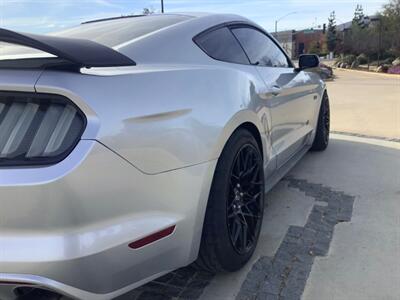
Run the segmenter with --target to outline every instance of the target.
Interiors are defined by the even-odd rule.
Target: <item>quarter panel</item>
[[[2,69],[0,72],[0,91],[7,91],[30,92],[35,92],[34,86],[39,77],[42,72],[41,70],[6,70]]]
[[[84,103],[94,120],[99,120],[99,131],[84,132],[84,139],[96,139],[129,161],[144,173],[153,174],[197,164],[218,158],[226,141],[227,132],[224,128],[236,114],[242,111],[248,111],[255,115],[252,119],[235,117],[235,120],[255,122],[262,133],[268,124],[262,124],[262,118],[268,119],[267,112],[261,107],[258,91],[264,84],[252,66],[232,66],[226,63],[219,63],[215,65],[197,66],[173,66],[163,65],[116,69],[114,73],[104,73],[104,70],[90,71],[86,74],[77,74],[45,71],[35,88],[40,92],[47,92],[68,94],[72,100],[78,99],[78,103]]]

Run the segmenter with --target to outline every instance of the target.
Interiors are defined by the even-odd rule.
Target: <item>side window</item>
[[[215,59],[227,62],[242,64],[249,64],[249,61],[240,45],[229,29],[225,27],[223,27],[201,35],[195,38],[195,41],[198,46],[211,57]]]
[[[232,31],[243,47],[252,64],[256,64],[261,66],[278,67],[287,67],[289,66],[287,58],[280,48],[266,35],[260,31],[250,27],[240,27],[238,28],[232,28]]]

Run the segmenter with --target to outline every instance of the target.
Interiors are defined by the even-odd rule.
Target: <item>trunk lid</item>
[[[0,91],[4,91],[27,92],[35,92],[35,84],[39,78],[43,70],[22,70],[4,69],[0,69]]]

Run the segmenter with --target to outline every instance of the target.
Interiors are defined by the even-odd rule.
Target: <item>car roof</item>
[[[180,14],[173,14],[178,16],[183,15],[189,17],[186,21],[175,24],[136,38],[127,41],[113,48],[133,59],[139,64],[186,64],[209,63],[208,56],[192,41],[197,35],[219,25],[239,22],[258,26],[245,18],[237,15],[228,14],[198,13],[184,13]],[[166,18],[170,14],[160,15],[160,18]]]
[[[195,18],[200,18],[210,16],[226,16],[230,14],[221,14],[205,12],[175,12],[173,13],[157,13],[145,15],[125,15],[114,17],[105,18],[99,19],[89,20],[81,23],[81,25],[93,23],[97,23],[109,21],[125,19],[127,20],[135,18],[153,17],[157,17],[161,18],[171,16],[179,16]]]
[[[142,56],[141,53],[146,53],[151,48],[154,59],[160,57],[160,53],[155,53],[156,49],[160,48],[174,48],[171,52],[177,52],[181,46],[189,41],[196,35],[210,28],[224,23],[235,22],[241,22],[252,23],[247,19],[238,15],[228,14],[221,14],[198,12],[185,12],[181,13],[152,14],[147,16],[127,16],[95,20],[86,22],[80,25],[63,31],[50,34],[50,36],[88,40],[94,41],[107,47],[112,48],[124,54],[132,59]],[[39,50],[6,44],[2,49],[2,59],[15,59],[31,57],[49,57],[48,54]],[[177,60],[191,54],[189,53],[180,53],[180,58],[172,57]],[[149,43],[143,42],[149,39]]]
[[[151,35],[158,35],[167,29],[176,30],[180,28],[185,28],[185,31],[190,32],[195,35],[209,28],[222,23],[226,23],[236,21],[250,22],[249,20],[238,15],[226,14],[220,14],[197,12],[190,12],[188,13],[171,13],[159,14],[124,16],[90,21],[82,23],[80,26],[74,27],[61,32],[54,33],[55,36],[67,38],[73,38],[88,39],[112,48],[119,49],[139,39],[145,38]]]

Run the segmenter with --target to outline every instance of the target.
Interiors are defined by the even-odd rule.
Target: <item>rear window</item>
[[[207,32],[195,38],[195,41],[199,47],[211,57],[215,59],[227,62],[242,64],[249,64],[249,60],[248,60],[244,51],[241,47],[239,43],[227,27],[222,27],[224,28],[217,29],[210,32]]]
[[[6,43],[0,42],[0,61],[5,60],[15,59],[36,58],[41,58],[54,57],[53,55],[43,52],[39,50],[17,45]]]
[[[59,32],[51,33],[48,35],[70,38],[87,39],[109,47],[114,47],[142,36],[172,25],[188,20],[193,17],[180,15],[156,15],[150,16],[129,17],[117,19],[94,22],[90,22],[70,29]],[[39,50],[29,48],[0,42],[0,61],[20,59],[28,59],[49,58],[54,56]]]
[[[152,16],[129,17],[105,21],[87,23],[75,28],[52,34],[51,35],[69,38],[75,38],[91,40],[109,47],[114,47],[129,41],[161,29],[190,19],[192,17],[179,15],[156,15]]]

